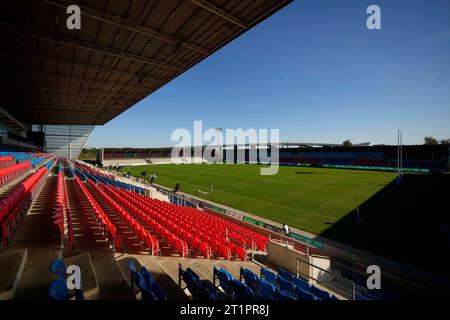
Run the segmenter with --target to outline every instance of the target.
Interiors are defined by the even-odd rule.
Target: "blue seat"
[[[225,273],[229,276],[229,278],[233,280],[234,278],[234,276],[226,270],[222,268],[219,270]]]
[[[295,287],[293,283],[289,281],[288,281],[283,278],[279,276],[278,277],[278,282],[280,289],[289,293],[290,293],[294,294],[295,290]]]
[[[163,291],[157,283],[153,281],[153,282],[151,285],[151,290],[152,292],[155,296],[157,300],[167,300],[166,294]]]
[[[140,271],[141,276],[142,276],[145,281],[147,288],[151,288],[155,281],[154,281],[153,277],[149,271],[144,267],[142,267]]]
[[[246,285],[238,280],[234,279],[232,284],[233,296],[235,300],[254,300],[255,298],[253,291]]]
[[[184,274],[183,278],[189,291],[194,297],[195,298],[197,294],[198,288],[197,282],[198,284],[198,282],[196,277],[191,273],[186,270],[186,271]]]
[[[283,300],[283,301],[287,300],[288,301],[297,300],[295,296],[294,296],[288,292],[281,290],[278,288],[276,288],[276,296],[278,300]]]
[[[75,296],[76,300],[85,300],[85,297],[83,292],[82,289],[75,289]]]
[[[48,289],[48,293],[51,298],[55,300],[64,300],[68,299],[69,295],[69,291],[66,284],[66,281],[62,278],[58,276],[57,279],[53,280]]]
[[[226,293],[231,296],[232,292],[232,278],[228,272],[224,272],[224,270],[223,269],[217,270],[216,268],[216,273],[219,279],[220,286],[225,292]]]
[[[184,273],[183,278],[186,284],[189,291],[192,295],[194,300],[204,300],[208,301],[211,300],[215,300],[215,297],[210,290],[209,286],[205,282],[200,280],[199,277],[192,269],[188,268]]]
[[[259,279],[257,275],[251,271],[247,269],[243,269],[241,266],[241,273],[244,279],[245,284],[253,291],[256,292],[257,286],[257,280]]]
[[[138,282],[138,285],[141,290],[142,296],[142,300],[147,300],[154,301],[158,300],[156,296],[152,291],[151,289],[146,286],[145,280],[141,275]]]
[[[332,298],[331,294],[326,291],[320,289],[314,286],[312,286],[311,289],[311,293],[315,295],[315,296],[321,300],[328,300],[326,301],[332,300]]]
[[[200,295],[202,295],[206,297],[209,297],[208,300],[214,300],[212,301],[221,300],[225,300],[225,295],[221,292],[217,290],[216,289],[209,281],[205,280],[201,280],[199,284],[200,284]]]
[[[190,274],[192,277],[198,281],[200,280],[198,275],[190,268],[187,268],[186,271],[186,273]]]
[[[311,285],[306,281],[298,277],[294,276],[293,278],[293,282],[295,286],[307,292],[310,292],[311,288]]]
[[[276,298],[276,293],[275,286],[269,282],[263,279],[258,278],[257,283],[258,281],[257,287],[258,285],[258,292],[262,299],[265,300],[275,300]]]
[[[50,272],[54,273],[55,274],[59,277],[63,279],[65,279],[66,275],[66,268],[64,263],[63,260],[59,259],[55,259],[50,265],[49,268]]]
[[[262,268],[261,271],[261,278],[263,278],[275,285],[277,285],[277,278],[276,274],[272,272],[266,268]]]
[[[140,290],[141,290],[145,289],[150,290],[150,289],[147,285],[145,281],[145,280],[141,274],[137,272],[135,274],[133,271],[134,277],[134,279],[135,283]]]
[[[216,298],[215,293],[212,293],[207,287],[200,285],[198,285],[196,291],[197,289],[196,299],[203,301],[212,301],[216,300]]]
[[[295,295],[298,300],[307,301],[313,301],[318,300],[312,293],[308,292],[307,292],[303,290],[298,287],[296,287],[295,290]]]
[[[292,282],[293,280],[293,276],[294,278],[293,274],[286,270],[282,268],[279,268],[279,270],[278,275],[282,278],[286,280]]]

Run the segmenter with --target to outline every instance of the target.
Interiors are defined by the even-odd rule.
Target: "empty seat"
[[[294,278],[293,274],[286,270],[282,268],[279,268],[278,275],[282,278],[286,280],[292,282],[293,280],[293,276]]]
[[[262,297],[263,300],[275,300],[276,298],[276,289],[274,285],[267,281],[263,279],[258,278],[257,281],[257,290],[258,294]]]
[[[250,270],[246,269],[245,269],[241,267],[240,272],[241,277],[243,277],[246,285],[255,292],[257,287],[257,284],[258,276]]]
[[[214,271],[217,276],[219,280],[220,286],[226,294],[227,293],[230,297],[232,294],[232,284],[233,278],[229,273],[222,269],[218,270],[218,269],[214,267]]]
[[[278,282],[280,289],[289,293],[291,293],[293,294],[295,290],[295,287],[293,283],[289,281],[288,281],[283,278],[279,276],[278,277]]]
[[[328,292],[318,288],[316,286],[312,286],[311,289],[311,293],[315,295],[318,298],[322,300],[332,300],[332,295]]]
[[[154,282],[153,276],[151,274],[145,267],[142,267],[140,271],[141,274],[145,282],[147,287],[150,288],[151,288]]]
[[[295,295],[298,300],[309,301],[313,301],[318,299],[312,294],[313,293],[307,292],[303,290],[298,287],[296,287],[295,290]]]
[[[55,300],[65,300],[69,298],[69,292],[65,279],[58,277],[56,278],[58,279],[53,280],[48,289],[48,293],[50,297],[51,298]]]
[[[288,301],[297,300],[295,296],[288,292],[282,290],[278,288],[276,288],[276,298],[279,300],[286,300]]]
[[[233,298],[236,300],[254,300],[255,298],[254,292],[246,285],[236,279],[234,279],[232,283]]]
[[[311,285],[306,281],[298,277],[293,276],[293,282],[295,286],[307,292],[310,292],[311,288]]]
[[[151,286],[151,290],[154,295],[155,296],[157,300],[164,301],[162,300],[167,300],[166,294],[163,291],[160,287],[156,282],[153,282]]]
[[[277,285],[277,278],[276,274],[272,272],[268,269],[266,268],[262,268],[261,271],[261,278],[265,279],[266,280],[275,285]]]
[[[145,267],[141,267],[141,271],[137,271],[137,267],[135,261],[131,260],[128,263],[128,267],[131,272],[131,286],[133,290],[135,283],[142,293],[142,300],[168,300],[165,294],[156,282],[151,274]]]

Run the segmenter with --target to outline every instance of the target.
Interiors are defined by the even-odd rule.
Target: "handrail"
[[[312,280],[321,285],[328,288],[333,291],[336,292],[345,297],[352,300],[355,300],[356,290],[356,286],[354,282],[348,279],[330,271],[322,268],[307,261],[302,260],[296,257],[296,272],[297,278],[300,274],[308,279],[308,283]],[[325,281],[315,278],[310,274],[306,274],[299,270],[299,262],[300,262],[309,266],[311,272],[311,268],[317,269],[331,276],[333,280],[337,279],[342,282],[345,283],[351,287],[351,294],[335,285],[330,284],[330,282]]]

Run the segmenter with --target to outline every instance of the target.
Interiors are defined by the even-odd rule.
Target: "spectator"
[[[288,225],[286,224],[283,225],[283,230],[286,236],[290,235],[290,229]]]

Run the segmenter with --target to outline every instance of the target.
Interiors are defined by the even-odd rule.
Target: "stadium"
[[[209,146],[190,147],[181,152],[178,165],[173,162],[173,147],[150,148],[101,146],[91,160],[83,157],[88,139],[95,127],[105,125],[147,97],[151,97],[161,88],[179,79],[186,72],[260,24],[269,23],[269,17],[288,9],[292,1],[274,0],[259,1],[133,0],[71,1],[61,0],[20,0],[2,3],[0,27],[3,41],[1,66],[0,149],[0,300],[110,300],[241,301],[309,301],[450,299],[448,214],[450,207],[448,200],[450,145],[446,143],[403,145],[400,136],[397,144],[341,144],[333,142],[289,142],[269,143],[265,149],[250,143],[216,145],[213,151],[218,161],[196,154],[195,148],[205,151]],[[79,7],[83,28],[68,29],[66,9],[72,5]],[[271,165],[279,166],[275,175],[259,175],[260,170],[266,166],[262,153],[279,156]],[[378,267],[379,277],[374,279],[370,271]]]

